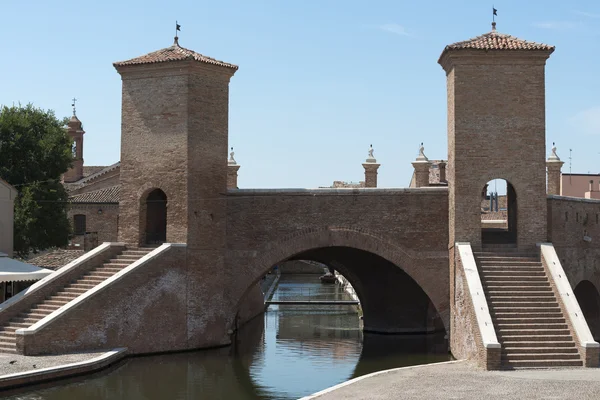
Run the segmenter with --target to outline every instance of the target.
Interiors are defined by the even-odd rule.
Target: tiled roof
[[[67,191],[73,191],[81,188],[85,186],[92,181],[101,176],[116,169],[120,169],[120,161],[108,166],[96,166],[84,167],[84,177],[78,181],[67,183],[63,183]],[[89,168],[87,175],[86,174],[86,168]]]
[[[494,30],[487,33],[468,40],[457,42],[446,46],[442,54],[443,54],[449,50],[486,50],[484,51],[501,50],[533,51],[537,50],[550,51],[550,52],[554,51],[555,47],[549,45],[523,40],[507,34],[503,34]]]
[[[116,67],[132,65],[149,64],[174,61],[194,60],[200,62],[229,68],[237,70],[238,66],[208,57],[188,49],[182,47],[176,42],[170,47],[149,53],[145,55],[128,60],[112,63]]]
[[[70,203],[118,203],[119,201],[120,185],[115,186],[79,194],[76,194],[70,197]]]
[[[448,162],[444,160],[430,160],[431,164],[429,171],[429,183],[432,184],[438,184],[447,183],[447,181],[446,180],[442,181],[440,180],[440,176],[439,163],[443,162],[446,163]]]
[[[106,168],[106,166],[84,166],[83,169],[83,177],[86,178]]]
[[[25,261],[33,265],[53,270],[56,270],[62,267],[83,255],[86,252],[83,250],[74,250],[60,249],[57,249],[41,254],[35,256]]]

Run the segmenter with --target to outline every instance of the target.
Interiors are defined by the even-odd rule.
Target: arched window
[[[517,237],[517,198],[515,189],[511,183],[503,179],[495,179],[490,181],[482,188],[481,199],[482,243],[516,243]]]
[[[77,235],[81,235],[85,234],[86,230],[86,215],[80,214],[76,214],[78,215],[74,215],[73,226],[74,224],[74,234]]]

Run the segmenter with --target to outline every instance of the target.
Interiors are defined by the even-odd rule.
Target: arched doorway
[[[485,184],[481,193],[481,232],[482,244],[517,244],[517,195],[513,185],[509,182],[503,179],[494,179]]]
[[[145,229],[146,244],[163,244],[166,240],[167,207],[167,195],[160,189],[155,189],[149,193],[146,199],[146,231]]]
[[[575,295],[593,336],[596,341],[600,340],[600,295],[593,283],[587,280],[583,280],[578,284],[574,290]]]

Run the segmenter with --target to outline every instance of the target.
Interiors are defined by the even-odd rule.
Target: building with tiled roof
[[[56,270],[77,259],[86,252],[82,249],[53,249],[36,255],[28,259],[26,262],[32,265],[52,270]]]

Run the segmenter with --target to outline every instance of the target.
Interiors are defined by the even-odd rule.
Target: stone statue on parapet
[[[369,149],[368,152],[368,158],[366,159],[366,163],[376,163],[376,159],[374,157],[374,150],[372,144],[371,144]]]
[[[228,161],[228,164],[236,164],[236,162],[234,158],[234,154],[235,154],[233,150],[233,147],[231,147],[230,157]]]
[[[428,161],[428,158],[425,156],[424,151],[424,146],[422,141],[419,148],[419,154],[417,158],[417,161]]]
[[[548,159],[551,160],[560,160],[559,155],[558,157],[556,150],[557,152],[557,147],[556,147],[554,142],[553,141],[553,146],[551,150],[551,154]]]

